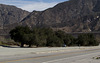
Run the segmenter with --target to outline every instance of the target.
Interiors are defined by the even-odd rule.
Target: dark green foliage
[[[33,44],[34,45],[38,47],[43,47],[47,46],[54,47],[60,47],[64,45],[70,46],[74,46],[78,45],[83,46],[96,46],[100,44],[96,41],[96,40],[93,34],[82,34],[77,37],[79,38],[75,38],[71,35],[67,34],[63,31],[59,30],[58,31],[54,31],[50,28],[33,28],[33,30],[32,30],[27,27],[17,26],[19,27],[17,27],[14,29],[10,31],[10,35],[12,39],[16,42],[20,42],[21,43],[21,47],[23,47],[24,43],[25,44],[29,45],[30,48]]]
[[[28,33],[30,34],[24,34],[23,37],[24,41],[23,39],[24,44],[30,45],[28,46],[30,47],[33,45],[34,41],[34,37],[33,33]]]
[[[64,39],[64,43],[68,46],[73,46],[77,43],[74,42],[76,42],[74,37],[72,35],[66,34]]]
[[[96,41],[96,39],[93,34],[83,34],[79,35],[77,40],[77,44],[80,44],[82,46],[95,46],[99,45],[99,42]]]
[[[16,28],[10,31],[10,35],[12,40],[13,39],[15,42],[21,42],[21,47],[23,47],[24,44],[29,44],[27,43],[29,39],[29,37],[30,35],[27,34],[30,34],[31,32],[31,30],[27,26],[26,27],[18,26],[18,27],[16,27]],[[26,36],[27,35],[27,36]]]
[[[46,46],[47,42],[47,38],[55,33],[53,31],[51,28],[34,28],[33,31],[34,36],[35,35],[34,39],[35,37],[34,41],[35,39],[34,43],[37,47],[40,46]]]
[[[48,37],[47,40],[47,46],[56,47],[61,47],[63,45],[63,41],[59,38],[56,36],[50,36],[52,37]]]
[[[56,36],[63,40],[65,37],[66,33],[63,31],[59,30],[55,32]]]
[[[64,41],[62,43],[67,45],[68,46],[74,46],[75,44],[75,38],[71,35],[65,33],[64,31],[59,30],[55,32],[56,36],[62,41]]]

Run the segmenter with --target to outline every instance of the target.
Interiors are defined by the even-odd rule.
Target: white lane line
[[[100,51],[99,53],[94,53],[83,55],[76,56],[72,57],[59,59],[50,61],[44,62],[41,63],[57,63],[61,61],[67,61],[65,60],[69,61],[67,60],[72,61],[76,61],[88,58],[90,58],[90,59],[95,56],[100,55]]]

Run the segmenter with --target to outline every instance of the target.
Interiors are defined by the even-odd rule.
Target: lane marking
[[[75,52],[65,53],[52,55],[44,56],[35,57],[31,58],[22,59],[14,60],[4,61],[0,62],[0,63],[4,63],[13,62],[26,60],[37,59],[41,58],[52,57],[56,56],[65,55],[74,54],[72,53],[76,54],[79,53],[83,53],[93,51],[100,50],[100,49],[94,49],[92,50],[86,50]]]
[[[100,54],[100,52],[96,52],[98,53],[93,53],[84,55],[74,56],[75,57],[64,58],[55,60],[44,62],[41,63],[54,63],[59,61],[71,59],[72,58],[73,61],[73,58],[78,58],[81,59],[79,57],[81,56],[81,58],[88,56],[89,57],[91,55],[96,54]],[[74,60],[75,60],[76,59],[74,59]]]

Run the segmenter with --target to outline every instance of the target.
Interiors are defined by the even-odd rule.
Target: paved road
[[[27,54],[21,55],[23,54],[19,55],[5,56],[1,56],[0,61],[0,63],[75,63],[76,62],[77,63],[76,61],[82,60],[84,62],[83,63],[84,63],[85,60],[89,58],[91,58],[100,54],[100,49],[91,49],[89,50],[82,50],[72,51],[66,52],[68,51],[62,52],[52,53],[38,54],[30,53],[32,54]],[[87,63],[91,63],[94,61],[91,61]],[[82,62],[79,62],[80,63],[82,63]]]

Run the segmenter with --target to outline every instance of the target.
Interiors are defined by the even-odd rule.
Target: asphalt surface
[[[88,49],[76,50],[70,51],[56,52],[50,53],[38,54],[34,53],[26,54],[20,54],[12,55],[0,56],[0,63],[76,63],[74,62],[78,63],[82,63],[83,62],[83,63],[87,63],[86,62],[83,61],[85,61],[89,60],[95,56],[98,56],[100,53],[100,49],[98,48],[94,48],[96,49]],[[92,63],[93,61],[92,62],[93,58],[92,60],[88,62],[88,63]],[[82,62],[80,62],[78,61],[81,60]]]

